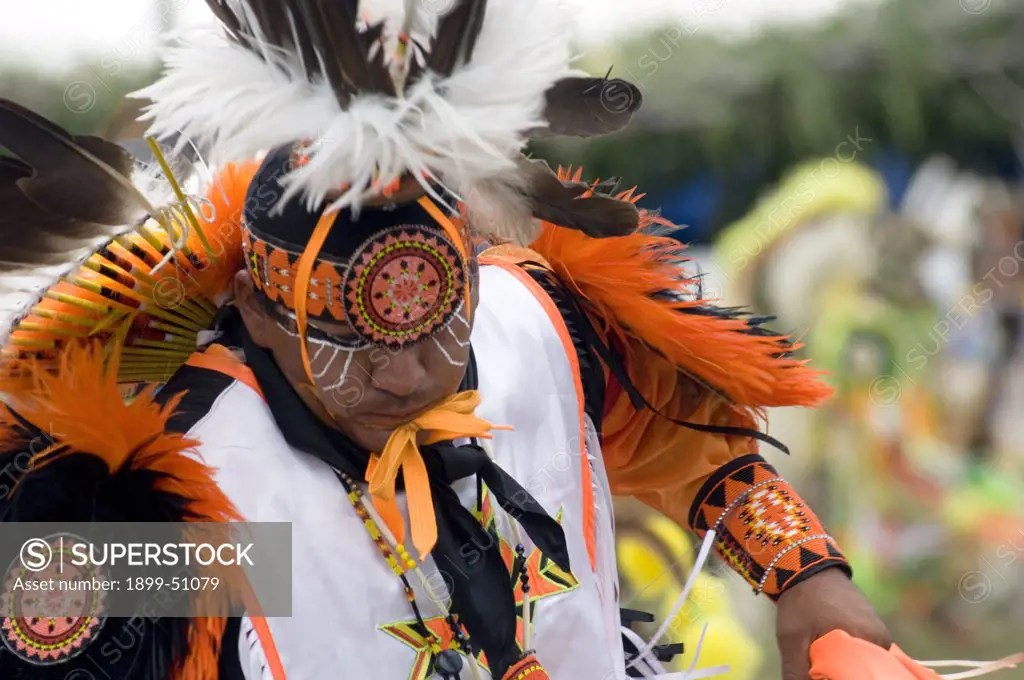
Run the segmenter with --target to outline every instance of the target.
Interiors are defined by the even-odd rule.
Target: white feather
[[[52,278],[42,273],[35,273],[22,276],[5,276],[0,283],[0,347],[5,346],[15,324],[32,306],[36,304],[47,286],[52,284],[59,277],[59,273]]]
[[[393,50],[397,45],[400,33],[406,33],[412,40],[425,45],[436,29],[439,16],[437,6],[447,4],[449,0],[360,0],[360,14],[368,26],[383,22],[382,38],[386,49]],[[410,18],[409,14],[410,8],[414,10]]]
[[[141,194],[155,207],[159,209],[177,202],[177,198],[170,183],[157,162],[150,163],[135,163],[131,177],[132,183]],[[194,167],[187,176],[178,176],[178,171],[175,178],[185,193],[194,196],[199,192],[201,186],[206,178],[200,177]],[[175,164],[173,158],[167,158],[173,169]]]
[[[444,80],[428,74],[400,97],[362,96],[342,111],[326,81],[308,82],[296,56],[265,47],[269,62],[217,34],[196,34],[167,52],[165,76],[135,95],[153,100],[144,118],[153,121],[150,133],[162,137],[178,132],[209,150],[213,165],[253,158],[258,152],[302,139],[316,140],[307,164],[284,177],[282,203],[300,191],[309,207],[318,206],[342,185],[351,187],[329,208],[358,207],[374,192],[371,183],[376,172],[384,183],[407,172],[437,181],[456,194],[467,192],[474,183],[516,175],[515,157],[526,144],[525,132],[544,124],[545,91],[558,80],[580,73],[571,67],[569,10],[563,0],[491,0],[472,60]],[[394,26],[404,20],[403,1],[362,3]],[[441,0],[419,0],[427,9]]]
[[[84,250],[78,253],[76,258],[71,264],[46,267],[19,275],[4,275],[0,281],[0,347],[6,346],[9,337],[14,328],[42,298],[46,291],[61,278],[76,268],[90,253]]]
[[[533,217],[532,207],[523,194],[523,190],[518,181],[504,181],[500,178],[490,178],[480,181],[474,182],[464,194],[469,222],[481,233],[494,237],[501,242],[509,241],[524,248],[534,241],[541,231],[541,224]]]

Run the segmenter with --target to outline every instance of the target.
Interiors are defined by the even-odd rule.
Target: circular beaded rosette
[[[465,263],[459,250],[441,231],[422,226],[398,226],[379,232],[365,242],[354,254],[343,285],[347,320],[363,338],[375,344],[396,348],[405,347],[427,337],[450,322],[460,303],[465,289]]]
[[[33,571],[17,560],[7,570],[3,593],[0,597],[0,613],[3,617],[0,632],[5,648],[17,657],[33,665],[47,666],[62,663],[81,654],[101,630],[105,619],[102,615],[105,594],[102,588],[84,587],[104,578],[93,566],[78,567],[69,563],[70,553],[66,553],[62,561],[54,559],[43,568]],[[50,542],[51,555],[55,557],[60,549],[58,539]],[[44,590],[40,584],[48,584]]]

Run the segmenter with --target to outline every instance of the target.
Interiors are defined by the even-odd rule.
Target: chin
[[[380,453],[385,446],[393,431],[394,430],[384,430],[366,427],[367,426],[356,425],[351,430],[349,435],[356,443],[374,453]]]

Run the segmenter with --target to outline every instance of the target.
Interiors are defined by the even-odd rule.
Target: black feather
[[[587,185],[561,181],[544,161],[521,158],[519,165],[529,179],[529,196],[534,217],[562,227],[579,230],[594,238],[621,236],[631,234],[638,228],[640,212],[631,202],[598,193],[588,196],[582,196],[590,189]]]
[[[71,453],[40,468],[29,470],[28,459],[44,450],[52,442],[46,433],[22,420],[24,425],[0,452],[0,464],[8,474],[0,501],[0,522],[178,522],[190,519],[186,510],[187,499],[155,489],[160,474],[127,465],[111,474],[104,460],[87,453]],[[134,617],[106,618],[97,636],[86,642],[90,648],[83,654],[63,663],[48,666],[30,665],[5,650],[0,650],[0,677],[5,679],[58,680],[79,676],[92,677],[92,672],[110,680],[167,680],[188,654],[188,637],[193,620],[186,618],[161,618],[142,610],[139,615]]]
[[[357,94],[395,95],[394,84],[384,62],[384,56],[379,50],[372,60],[368,57],[372,46],[379,40],[383,30],[383,25],[373,26],[361,33],[358,29],[358,0],[246,0],[247,15],[226,0],[206,0],[213,13],[235,41],[262,59],[264,55],[263,43],[301,56],[307,80],[322,78],[329,83],[340,106],[345,110]]]
[[[383,64],[383,55],[379,52],[372,65],[368,57],[372,45],[381,37],[383,25],[375,25],[362,34],[357,30],[358,14],[358,0],[315,0],[305,0],[317,6],[321,21],[319,25],[321,40],[313,45],[328,63],[333,56],[337,61],[336,65],[355,92],[370,93],[395,94],[390,76]]]
[[[129,181],[134,159],[123,148],[94,137],[73,136],[43,117],[9,101],[0,99],[0,144],[18,156],[0,158],[0,275],[30,272],[42,266],[65,265],[85,254],[83,249],[111,238],[145,214],[144,206],[137,200]]]
[[[49,213],[25,197],[16,183],[0,185],[0,203],[3,207],[0,217],[0,259],[7,259],[12,252],[19,250],[34,250],[41,247],[49,249],[49,254],[57,255],[74,249],[110,231],[109,227],[71,220],[61,215]],[[39,253],[42,257],[48,253]]]
[[[487,0],[456,0],[456,5],[440,20],[427,60],[427,68],[442,77],[450,76],[455,68],[470,61],[485,18],[487,4]]]
[[[246,33],[243,31],[242,24],[232,7],[228,4],[227,0],[207,0],[207,5],[215,17],[233,40],[241,44],[244,43]]]
[[[41,266],[66,264],[75,252],[93,243],[109,231],[109,227],[71,220],[61,215],[49,213],[24,195],[18,183],[20,169],[10,166],[0,168],[0,204],[3,208],[0,217],[0,274],[31,270]]]
[[[536,139],[553,136],[567,136],[590,137],[615,133],[625,128],[642,105],[642,93],[638,87],[624,80],[588,77],[569,77],[556,82],[546,93],[546,105],[544,116],[547,121],[547,126],[530,131],[527,136]]]
[[[302,58],[307,79],[312,80],[320,74],[318,57],[313,50],[307,27],[314,18],[303,14],[303,4],[290,5],[284,2],[273,1],[251,0],[245,3],[251,14],[246,14],[239,3],[226,0],[207,0],[207,5],[233,41],[262,58],[261,42],[289,51],[296,50]],[[344,105],[347,101],[347,90],[340,93],[339,101]]]
[[[0,155],[0,186],[5,186],[9,184],[13,184],[17,180],[31,176],[32,172],[31,166],[18,159],[13,157]]]
[[[130,224],[146,213],[130,180],[133,164],[131,156],[118,145],[90,136],[74,136],[41,116],[9,100],[0,99],[0,144],[34,170],[30,176],[15,180],[25,196],[50,212],[79,220],[110,226]]]

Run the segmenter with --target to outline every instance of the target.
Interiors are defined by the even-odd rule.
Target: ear
[[[265,348],[271,348],[271,332],[270,325],[272,321],[260,305],[255,288],[247,270],[242,270],[236,273],[232,283],[235,303],[240,312],[246,328],[256,344]]]

